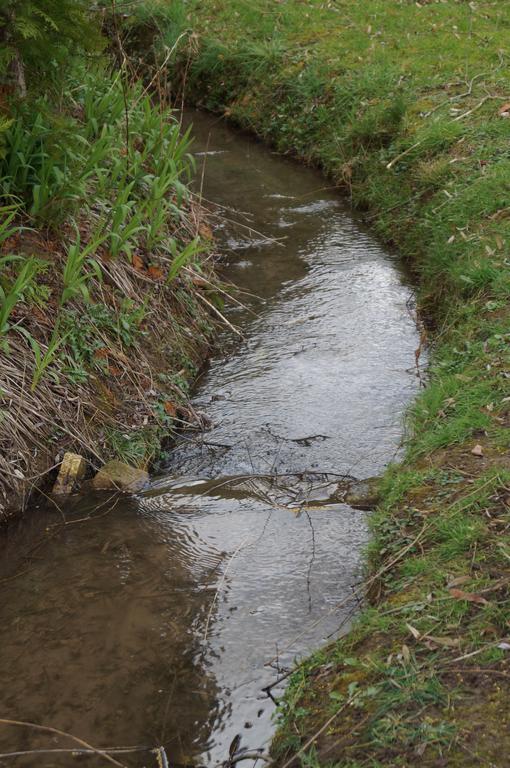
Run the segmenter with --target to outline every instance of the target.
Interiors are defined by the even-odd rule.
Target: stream
[[[215,232],[225,257],[224,278],[239,287],[241,304],[226,309],[229,321],[242,331],[242,339],[225,330],[217,351],[196,387],[192,405],[211,425],[205,432],[184,434],[148,490],[134,497],[91,495],[71,499],[61,512],[50,506],[32,511],[5,533],[0,571],[0,643],[1,717],[43,724],[72,733],[99,748],[140,748],[112,755],[124,766],[156,768],[159,758],[148,749],[161,744],[170,764],[215,766],[226,760],[235,737],[237,750],[267,749],[274,732],[274,699],[283,693],[284,680],[265,692],[302,656],[346,630],[358,603],[353,589],[359,581],[362,550],[367,541],[367,514],[344,503],[345,490],[352,478],[363,479],[380,474],[399,452],[405,409],[419,389],[414,353],[419,344],[411,289],[397,258],[382,247],[320,174],[281,157],[208,115],[192,112],[199,183],[204,197],[218,206],[224,220]],[[105,759],[94,754],[77,757],[56,750],[70,748],[69,740],[23,728],[0,727],[0,766],[105,766]],[[5,752],[44,751],[5,757]]]

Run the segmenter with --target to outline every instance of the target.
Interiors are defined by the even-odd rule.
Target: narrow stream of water
[[[417,329],[409,307],[411,292],[397,263],[356,220],[321,175],[279,157],[206,114],[192,114],[204,197],[221,206],[227,220],[217,233],[226,257],[225,276],[243,290],[244,308],[231,308],[227,316],[244,332],[242,341],[228,336],[199,383],[193,403],[212,423],[204,435],[184,435],[171,455],[167,469],[139,497],[89,497],[73,500],[63,512],[34,510],[5,537],[0,572],[0,641],[1,717],[41,723],[65,730],[101,747],[163,746],[170,763],[214,765],[226,759],[233,738],[240,735],[240,749],[266,748],[273,732],[274,703],[264,690],[297,658],[344,630],[355,605],[351,590],[359,578],[360,553],[367,537],[365,514],[343,504],[344,476],[366,478],[380,473],[399,448],[404,410],[418,389],[413,354],[418,345]],[[66,748],[70,743],[24,729],[0,728],[0,753]],[[77,761],[71,755],[54,752],[0,758],[0,766],[69,766]],[[156,756],[144,751],[115,755],[125,766],[157,766]],[[97,755],[79,758],[87,765],[106,765]]]

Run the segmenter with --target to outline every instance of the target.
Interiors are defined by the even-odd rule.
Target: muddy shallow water
[[[364,478],[380,473],[399,448],[403,411],[418,389],[413,357],[419,340],[410,304],[411,292],[396,261],[349,213],[344,203],[318,174],[279,157],[207,115],[193,114],[199,179],[204,164],[203,196],[221,206],[226,222],[216,231],[226,257],[225,277],[243,289],[242,306],[228,309],[228,318],[243,331],[240,341],[228,335],[197,387],[193,406],[212,422],[204,435],[184,435],[149,490],[134,498],[96,496],[73,500],[62,510],[35,510],[6,536],[0,570],[0,717],[40,723],[73,733],[97,747],[141,747],[139,752],[117,753],[114,758],[125,766],[158,766],[150,747],[162,745],[170,763],[214,765],[226,759],[233,738],[240,735],[239,749],[266,748],[273,731],[274,703],[265,691],[296,659],[344,629],[356,604],[352,590],[359,578],[360,553],[367,538],[366,515],[342,503],[345,476]],[[0,726],[0,752],[67,749],[70,742],[24,729]],[[0,765],[38,766],[106,765],[97,755],[76,757],[56,751],[0,758]]]

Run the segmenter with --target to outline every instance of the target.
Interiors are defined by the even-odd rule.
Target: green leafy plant
[[[32,348],[35,362],[31,386],[31,390],[35,391],[41,379],[48,368],[56,359],[59,348],[63,345],[66,340],[66,335],[60,334],[60,319],[57,318],[48,344],[44,353],[41,345],[34,336],[24,329],[20,329]]]
[[[0,194],[4,197],[13,196],[24,201],[27,211],[31,216],[55,223],[60,222],[68,211],[86,195],[85,179],[80,172],[87,154],[87,147],[79,135],[71,131],[72,123],[57,126],[48,113],[47,105],[42,101],[39,107],[23,107],[15,116],[10,127],[4,133],[5,155],[0,161]]]
[[[174,256],[170,267],[168,273],[166,281],[167,285],[171,283],[178,275],[182,268],[188,264],[202,252],[205,250],[205,246],[201,243],[200,238],[196,238],[186,245],[180,253],[177,252],[175,241],[172,241],[172,249]]]
[[[34,258],[30,258],[26,260],[19,256],[8,256],[0,258],[0,268],[8,264],[15,262],[21,262],[20,269],[14,281],[8,288],[4,288],[0,281],[0,346],[7,353],[9,349],[8,342],[6,336],[11,327],[9,319],[16,304],[21,298],[37,272],[38,266],[38,261]]]
[[[121,188],[115,201],[110,208],[109,232],[108,236],[110,253],[114,258],[123,253],[131,258],[134,244],[138,234],[146,229],[144,218],[144,212],[141,207],[137,207],[136,200],[130,197],[135,183],[133,181]]]
[[[105,238],[103,235],[96,235],[92,237],[85,247],[81,247],[80,235],[78,233],[76,241],[68,246],[68,251],[63,273],[63,290],[60,299],[60,307],[64,306],[66,303],[77,295],[81,295],[85,301],[89,301],[89,295],[88,284],[93,274],[100,280],[101,278],[101,270],[97,260],[90,258],[91,254],[95,253]],[[92,272],[85,272],[84,268],[86,264],[92,268]]]
[[[33,85],[40,85],[41,79],[45,77],[50,80],[55,77],[55,64],[64,60],[77,50],[96,50],[102,46],[102,35],[90,11],[90,4],[84,0],[3,0],[0,10],[0,23],[3,47],[0,65],[4,73],[10,74],[19,96],[24,98]]]

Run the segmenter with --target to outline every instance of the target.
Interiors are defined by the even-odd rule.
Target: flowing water
[[[0,574],[0,644],[1,716],[61,728],[99,747],[163,746],[170,763],[214,765],[226,759],[233,738],[240,735],[239,750],[267,747],[273,731],[274,703],[265,689],[299,657],[344,630],[356,605],[352,589],[359,577],[360,552],[367,539],[366,514],[343,503],[346,477],[366,478],[380,473],[399,449],[404,409],[418,389],[413,355],[419,341],[410,305],[411,291],[397,262],[354,217],[321,175],[278,156],[207,115],[192,114],[203,196],[220,206],[225,221],[216,232],[225,256],[224,277],[241,287],[243,305],[228,309],[228,319],[242,330],[242,340],[229,333],[198,384],[193,403],[212,425],[202,434],[183,435],[162,474],[139,497],[91,496],[74,499],[61,513],[54,508],[34,510],[5,537]],[[0,752],[66,749],[70,742],[26,729],[0,726]],[[0,766],[65,766],[75,764],[77,757],[56,751],[0,758]],[[114,755],[125,766],[157,766],[156,754],[144,751]],[[80,756],[86,765],[105,765],[104,757]],[[278,697],[281,684],[269,692]]]

